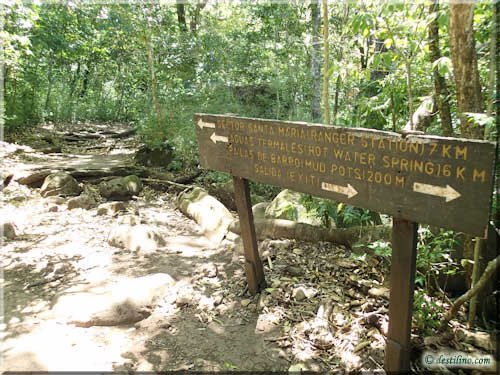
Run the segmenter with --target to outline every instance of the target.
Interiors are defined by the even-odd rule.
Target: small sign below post
[[[418,222],[464,232],[480,237],[486,236],[491,203],[496,146],[493,142],[422,135],[406,135],[369,129],[337,127],[316,124],[248,118],[220,115],[196,114],[195,118],[200,157],[202,167],[230,173],[233,177],[236,201],[245,253],[245,268],[250,292],[255,295],[265,284],[263,269],[258,252],[247,179],[291,189],[297,191],[323,197],[388,214],[393,216],[392,243],[392,260],[390,281],[389,328],[386,350],[385,367],[388,372],[408,372],[410,368],[410,339],[414,289]]]

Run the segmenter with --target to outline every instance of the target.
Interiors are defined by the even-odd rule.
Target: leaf
[[[470,122],[476,124],[480,126],[492,126],[494,123],[495,118],[484,113],[477,113],[465,112],[465,114],[468,118],[468,122]]]
[[[233,364],[229,362],[225,361],[224,363],[224,367],[226,367],[228,369],[238,369],[236,368],[238,367]]]

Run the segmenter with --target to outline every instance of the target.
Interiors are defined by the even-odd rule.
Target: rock
[[[189,306],[195,304],[196,302],[194,291],[191,287],[185,287],[180,289],[177,295],[176,301],[176,305],[179,306]]]
[[[100,194],[104,197],[109,199],[116,200],[125,200],[130,199],[133,195],[137,195],[141,192],[143,187],[140,178],[134,175],[130,175],[123,177],[118,177],[110,180],[101,182],[98,186]]]
[[[299,287],[294,288],[292,292],[292,296],[295,300],[300,301],[301,301],[312,298],[313,297],[319,292],[313,288],[307,288],[303,286],[299,286]]]
[[[269,294],[265,294],[261,293],[258,300],[257,304],[257,308],[260,310],[270,305],[271,301],[271,297]]]
[[[301,194],[287,189],[284,189],[277,195],[265,210],[265,218],[269,218],[291,220],[312,225],[321,226],[321,220],[315,216],[309,215],[305,206],[300,203]]]
[[[16,232],[16,228],[14,224],[10,222],[2,222],[4,223],[0,223],[0,235],[5,238],[10,240],[15,239],[16,235],[17,236]]]
[[[233,216],[227,208],[215,198],[211,196],[204,190],[196,186],[194,189],[188,192],[184,192],[179,195],[177,202],[179,208],[183,213],[196,221],[200,226],[204,234],[208,238],[215,244],[220,244],[227,232],[229,227],[233,220]]]
[[[131,226],[141,224],[141,220],[139,216],[135,215],[123,215],[118,218],[117,221],[118,224],[123,224]]]
[[[40,191],[42,197],[57,196],[77,196],[81,193],[83,189],[73,177],[69,174],[65,172],[57,172],[46,176]]]
[[[166,245],[166,242],[156,228],[142,224],[133,226],[127,225],[120,225],[113,227],[108,237],[108,243],[113,246],[143,253],[150,253],[155,251],[160,247]]]
[[[47,197],[45,200],[47,203],[52,204],[61,205],[65,203],[66,201],[63,197],[57,196],[49,196],[51,197]]]
[[[172,146],[165,142],[158,147],[154,148],[150,148],[147,146],[142,146],[136,153],[134,157],[135,161],[145,166],[150,166],[165,167],[169,165],[172,160],[174,155]]]
[[[98,206],[97,211],[97,215],[103,215],[116,216],[118,213],[126,210],[126,206],[125,203],[119,201],[117,202],[110,202],[104,203]]]
[[[201,268],[202,275],[209,278],[213,278],[217,276],[218,272],[217,266],[216,265],[212,263],[207,263],[209,264],[204,264]]]
[[[213,297],[213,302],[214,306],[217,306],[221,304],[224,298],[222,294],[218,294]]]
[[[251,303],[251,300],[249,299],[244,299],[240,301],[241,306],[246,307]]]
[[[390,295],[390,292],[388,288],[382,287],[374,287],[369,289],[368,294],[373,297],[383,297],[387,299],[389,299]]]
[[[87,210],[92,208],[96,206],[97,204],[96,200],[92,197],[86,194],[81,194],[80,196],[69,199],[67,203],[67,208],[70,210],[80,208]]]
[[[58,212],[59,210],[59,206],[54,204],[52,206],[51,204],[48,208],[48,212]]]
[[[112,326],[136,323],[150,315],[152,310],[174,284],[173,278],[167,274],[160,273],[129,280],[121,281],[103,290],[61,296],[53,310],[65,317],[68,322],[81,327],[100,326]]]
[[[252,206],[252,210],[254,219],[259,218],[265,218],[265,212],[267,208],[270,204],[270,202],[260,202],[262,203],[258,203]]]

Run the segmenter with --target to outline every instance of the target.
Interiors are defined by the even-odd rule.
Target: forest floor
[[[1,192],[1,218],[15,224],[16,235],[2,241],[2,254],[4,314],[2,328],[2,368],[8,371],[153,371],[180,370],[207,371],[272,371],[305,370],[320,371],[343,370],[352,371],[381,370],[383,366],[388,304],[388,266],[382,258],[367,254],[356,254],[343,247],[328,243],[305,243],[292,240],[265,240],[260,242],[268,288],[256,296],[251,296],[246,288],[243,253],[240,242],[227,239],[215,246],[204,236],[196,223],[175,208],[175,193],[157,191],[147,187],[137,196],[127,202],[125,211],[115,215],[97,215],[97,207],[86,209],[67,209],[67,201],[41,197],[39,188],[31,188],[16,182],[19,176],[28,175],[41,166],[55,170],[71,166],[85,169],[133,165],[131,156],[138,146],[137,138],[108,138],[110,128],[116,134],[127,129],[121,125],[103,126],[81,124],[79,131],[72,128],[71,137],[64,125],[43,129],[27,141],[30,146],[1,142],[0,151],[4,175],[14,173],[14,181]],[[154,228],[165,241],[154,251],[137,251],[111,246],[107,239],[122,216],[136,216],[141,224]],[[422,369],[418,355],[425,349],[447,348],[478,351],[476,347],[447,333],[427,340],[413,333],[413,369]],[[41,140],[45,134],[67,135],[58,152],[52,153]],[[128,306],[138,314],[116,311]],[[87,137],[91,133],[100,137]]]

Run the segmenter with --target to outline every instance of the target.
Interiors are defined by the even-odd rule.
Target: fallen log
[[[166,189],[159,189],[162,190],[168,190],[172,188],[178,191],[181,191],[188,188],[193,188],[193,186],[192,185],[188,185],[174,181],[158,179],[150,178],[143,178],[141,181],[145,184],[157,188],[158,186],[167,187]]]
[[[185,191],[178,196],[177,202],[177,206],[182,213],[196,221],[199,225],[204,235],[208,238],[215,244],[219,244],[227,234],[229,226],[234,219],[233,215],[230,212],[224,205],[215,198],[211,196],[204,190],[198,187],[196,187],[190,191]]]
[[[83,180],[97,178],[108,178],[132,175],[132,174],[141,177],[146,175],[146,168],[135,166],[119,166],[115,167],[98,169],[77,169],[69,167],[68,168],[50,169],[46,169],[38,170],[31,174],[17,179],[18,183],[34,188],[41,187],[45,178],[50,174],[62,171],[69,173],[73,177],[78,180]]]
[[[346,228],[325,228],[303,223],[281,219],[273,219],[259,218],[254,220],[255,228],[258,239],[262,240],[268,238],[285,238],[313,242],[324,241],[336,243],[351,248],[356,243],[369,243],[376,239],[389,239],[391,234],[391,228],[383,225]],[[234,220],[228,229],[233,233],[240,234],[239,220]]]
[[[121,132],[118,133],[114,132],[111,134],[106,134],[106,137],[109,138],[118,139],[130,137],[136,133],[136,130],[134,129],[131,129]],[[101,134],[104,134],[104,132],[101,132]]]

